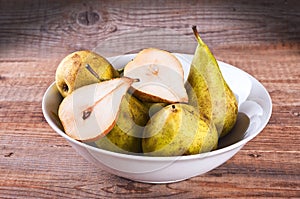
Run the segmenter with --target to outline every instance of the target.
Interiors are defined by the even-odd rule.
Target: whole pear
[[[200,115],[197,109],[190,105],[186,104],[172,104],[165,107],[152,116],[145,128],[142,143],[143,151],[145,155],[154,156],[176,156],[197,154],[210,151],[216,148],[218,141],[218,134],[214,125],[206,118],[202,115]]]
[[[98,148],[105,149],[111,151],[122,153],[141,153],[141,139],[144,127],[149,120],[148,109],[144,104],[133,96],[127,93],[121,102],[118,119],[117,118],[116,124],[110,132],[104,137],[96,141],[95,143]]]
[[[214,56],[211,52],[207,45],[203,42],[199,35],[195,26],[194,25],[193,30],[198,43],[192,62],[188,79],[186,86],[189,98],[189,104],[190,104],[198,108],[200,112],[204,114],[213,121],[216,127],[220,137],[222,137],[228,133],[233,127],[236,121],[238,110],[237,101],[234,94],[229,87],[223,77],[217,62]]]
[[[70,54],[65,57],[60,63],[57,68],[56,72],[56,76],[55,78],[57,87],[62,96],[65,97],[71,93],[76,89],[83,86],[99,82],[99,80],[106,80],[114,78],[119,76],[118,72],[114,69],[112,65],[103,57],[93,52],[86,50],[77,51]],[[97,75],[93,74],[88,70],[86,69],[87,63]],[[99,76],[98,80],[96,76]]]

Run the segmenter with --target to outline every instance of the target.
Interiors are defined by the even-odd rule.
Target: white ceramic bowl
[[[226,81],[237,97],[239,102],[239,116],[235,127],[229,135],[221,139],[217,150],[210,152],[196,155],[169,157],[153,157],[123,154],[108,151],[97,148],[75,140],[65,134],[57,116],[58,107],[62,99],[56,87],[55,83],[51,84],[45,93],[43,98],[42,105],[43,113],[46,120],[56,133],[57,133],[67,140],[70,144],[81,156],[110,173],[136,181],[151,183],[167,183],[179,181],[203,174],[217,167],[225,162],[238,152],[244,145],[260,133],[267,124],[270,118],[272,110],[272,104],[271,99],[267,91],[262,84],[257,81],[254,77],[235,67],[219,61],[220,68]],[[136,55],[134,54],[126,55],[109,58],[109,61],[117,68],[123,67],[127,63]],[[175,54],[182,63],[186,78],[188,74],[191,61],[193,56],[185,54]]]

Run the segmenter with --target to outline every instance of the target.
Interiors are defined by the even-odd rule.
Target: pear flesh
[[[134,78],[138,78],[140,81],[132,85],[134,91],[134,95],[141,100],[147,102],[164,102],[168,103],[183,102],[188,102],[188,98],[187,93],[184,86],[184,75],[182,66],[178,59],[175,56],[168,52],[163,50],[153,48],[149,48],[141,51],[137,54],[135,58],[126,65],[124,69],[124,75],[128,77]]]
[[[142,143],[143,151],[145,155],[154,156],[176,156],[197,154],[210,151],[216,148],[218,141],[218,134],[214,125],[205,117],[199,114],[198,110],[192,106],[187,104],[172,104],[165,107],[152,116],[145,128]]]
[[[198,108],[200,112],[204,114],[213,121],[216,127],[220,137],[225,136],[233,127],[236,121],[238,111],[237,102],[234,94],[229,87],[225,81],[220,70],[217,62],[215,58],[208,47],[201,39],[195,27],[193,27],[194,33],[198,43],[191,65],[187,83],[186,84],[186,88],[188,92],[189,100],[189,104],[190,104]]]
[[[120,104],[122,99],[131,85],[136,80],[129,78],[124,77],[120,78],[117,78],[110,80],[81,87],[72,92],[71,94],[64,98],[59,107],[58,114],[64,128],[66,134],[77,140],[86,141],[93,141],[105,135],[114,127],[119,111]]]
[[[56,72],[56,84],[59,91],[63,97],[65,97],[74,91],[74,90],[83,86],[99,82],[99,79],[104,80],[113,79],[111,78],[119,77],[118,73],[108,61],[103,57],[93,52],[86,50],[77,51],[70,54],[63,59],[58,66]],[[90,73],[85,67],[89,65],[95,73],[95,74]]]
[[[133,96],[127,93],[121,102],[119,114],[116,124],[113,128],[105,137],[101,138],[94,143],[99,148],[111,151],[128,154],[135,153],[142,153],[141,144],[141,139],[144,128],[149,119],[148,108],[140,101]]]

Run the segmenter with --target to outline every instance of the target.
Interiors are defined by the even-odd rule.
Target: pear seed
[[[82,119],[84,120],[88,118],[91,114],[92,110],[92,108],[89,108],[83,111]]]

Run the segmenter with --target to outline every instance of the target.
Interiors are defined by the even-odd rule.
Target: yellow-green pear
[[[238,110],[237,101],[234,94],[229,87],[223,77],[217,62],[214,56],[211,52],[207,45],[203,42],[199,35],[195,26],[194,25],[193,30],[198,43],[192,62],[186,86],[189,98],[189,104],[190,104],[198,108],[200,112],[213,121],[216,127],[220,137],[222,137],[228,133],[233,127],[236,121]]]
[[[213,150],[217,146],[218,140],[218,134],[213,123],[200,114],[196,108],[187,104],[172,104],[163,108],[151,117],[145,128],[142,143],[143,151],[145,155],[154,156],[176,156],[197,154]]]
[[[57,87],[62,96],[65,97],[71,93],[76,89],[83,86],[99,82],[99,80],[108,80],[119,76],[118,72],[114,69],[112,65],[103,57],[93,52],[86,50],[77,51],[70,54],[65,57],[60,63],[57,68],[56,72],[56,76],[55,78]],[[86,68],[88,65],[95,74],[93,74]]]
[[[101,138],[95,142],[96,146],[99,148],[111,151],[122,153],[141,153],[141,139],[144,127],[149,120],[148,109],[144,104],[133,96],[127,93],[121,102],[119,114],[116,124],[113,128],[106,136]]]

